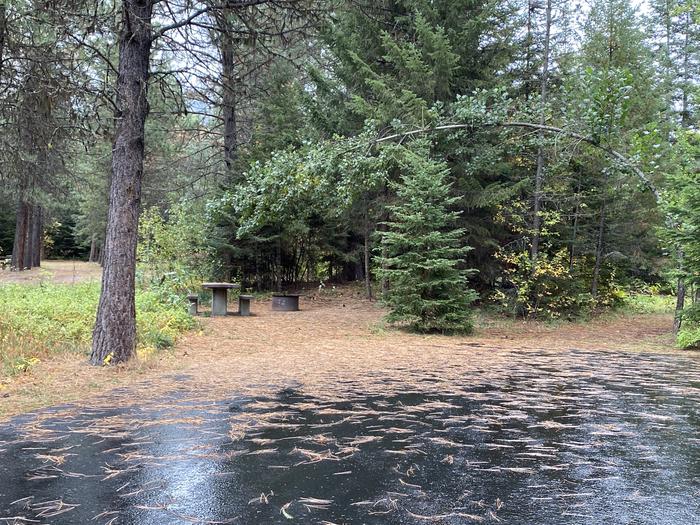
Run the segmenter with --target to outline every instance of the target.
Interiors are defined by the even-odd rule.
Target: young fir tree
[[[446,181],[450,169],[443,163],[436,163],[421,157],[414,157],[408,169],[395,186],[397,203],[389,208],[390,220],[385,223],[386,230],[380,233],[382,255],[377,275],[388,280],[389,288],[383,299],[391,310],[387,319],[391,322],[405,323],[418,332],[469,333],[472,328],[470,305],[476,297],[476,293],[468,287],[468,276],[473,271],[460,268],[465,254],[471,248],[461,245],[465,231],[453,227],[460,213],[449,209],[459,198],[450,196],[450,184]]]

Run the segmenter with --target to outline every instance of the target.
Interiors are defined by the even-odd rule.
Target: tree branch
[[[480,127],[513,127],[534,129],[540,131],[559,134],[574,138],[587,143],[603,151],[626,166],[642,183],[654,196],[657,202],[661,202],[661,196],[659,191],[647,175],[636,166],[634,165],[633,161],[621,153],[609,147],[590,137],[558,127],[527,122],[513,121],[498,123],[481,125],[463,124],[449,124],[431,127],[421,128],[401,133],[397,133],[376,139],[372,142],[373,144],[390,141],[396,139],[439,131],[466,129],[472,129]]]

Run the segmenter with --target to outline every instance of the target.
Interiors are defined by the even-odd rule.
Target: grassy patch
[[[625,300],[623,310],[631,313],[648,314],[661,314],[673,312],[676,298],[670,295],[663,295],[631,294]]]
[[[100,290],[99,283],[83,283],[74,285],[58,284],[20,285],[0,285],[0,376],[9,376],[24,372],[39,361],[54,353],[65,352],[88,353]],[[194,321],[186,312],[184,306],[163,303],[155,292],[137,291],[136,305],[137,315],[138,350],[141,355],[147,355],[161,348],[172,346],[180,333],[194,326]]]

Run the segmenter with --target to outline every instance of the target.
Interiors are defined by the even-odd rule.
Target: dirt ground
[[[364,377],[398,379],[406,371],[424,370],[426,375],[445,364],[482,361],[507,367],[514,356],[513,350],[570,349],[673,352],[670,315],[611,315],[584,323],[549,324],[488,318],[478,319],[476,334],[470,337],[422,336],[385,328],[382,319],[384,312],[376,303],[365,301],[359,288],[344,288],[337,291],[311,292],[301,299],[301,312],[272,312],[268,301],[254,301],[252,317],[200,318],[201,328],[183,336],[173,349],[146,360],[119,367],[97,368],[87,365],[86,356],[72,354],[58,355],[35,366],[31,371],[0,386],[0,420],[35,409],[60,403],[79,401],[89,403],[114,402],[113,394],[97,398],[117,387],[131,387],[120,391],[120,402],[156,396],[181,389],[211,399],[237,394],[259,395],[286,385],[302,385],[306,391],[322,396],[333,391],[334,385]],[[71,263],[45,264],[53,280],[71,279]],[[78,279],[99,277],[99,269],[90,269]]]
[[[30,270],[19,272],[12,272],[8,269],[4,270],[0,270],[0,284],[7,283],[32,283],[49,282],[69,284],[78,282],[96,280],[100,279],[101,273],[101,267],[96,263],[88,263],[80,261],[54,261],[46,260],[41,262],[41,267]]]

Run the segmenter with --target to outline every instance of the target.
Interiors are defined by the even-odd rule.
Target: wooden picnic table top
[[[215,282],[208,282],[206,283],[202,283],[202,288],[219,289],[229,289],[238,288],[241,286],[235,283]]]

